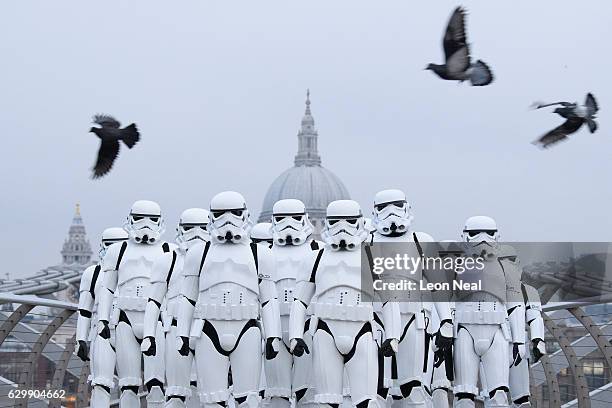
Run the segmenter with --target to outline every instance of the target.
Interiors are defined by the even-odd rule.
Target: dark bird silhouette
[[[445,65],[429,63],[425,70],[431,70],[441,78],[447,80],[456,80],[462,82],[468,79],[473,86],[482,86],[490,84],[494,78],[492,71],[486,63],[479,59],[474,63],[471,62],[469,46],[467,42],[465,17],[467,12],[461,7],[457,7],[454,11],[448,23],[443,40],[443,47],[445,55]]]
[[[134,122],[125,128],[120,128],[121,123],[111,116],[107,115],[95,115],[92,122],[102,127],[92,127],[89,131],[94,133],[100,138],[101,142],[96,162],[93,168],[92,178],[97,179],[107,174],[111,169],[115,160],[119,153],[121,140],[130,150],[140,139],[140,135]]]
[[[567,120],[560,125],[533,142],[533,144],[538,145],[543,148],[547,148],[554,144],[567,139],[569,135],[577,132],[585,122],[589,129],[590,133],[594,133],[598,127],[598,123],[594,120],[599,109],[597,102],[592,93],[588,93],[586,97],[584,105],[580,105],[576,102],[572,103],[568,102],[557,102],[544,104],[542,103],[535,103],[533,108],[538,109],[550,106],[561,105],[553,111]]]

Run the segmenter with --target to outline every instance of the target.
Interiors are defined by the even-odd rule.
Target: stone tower
[[[75,213],[69,230],[67,239],[65,241],[61,252],[63,265],[78,264],[82,265],[89,264],[93,254],[86,232],[80,212],[80,208],[79,204],[76,204]]]

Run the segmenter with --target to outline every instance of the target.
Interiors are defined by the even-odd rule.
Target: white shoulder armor
[[[97,265],[91,265],[84,270],[82,274],[79,288],[79,292],[86,292],[90,291],[92,282],[93,280],[94,270],[99,266]]]
[[[207,256],[209,250],[212,245],[211,242],[203,242],[194,244],[187,252],[184,258],[183,269],[183,274],[186,276],[200,276],[201,271],[203,266],[203,262]]]
[[[171,271],[173,270],[176,259],[176,251],[171,251],[173,252],[164,253],[159,256],[155,261],[153,267],[151,275],[151,283],[162,282],[167,282],[169,277],[171,277]]]
[[[181,284],[185,275],[184,274],[184,263],[186,254],[182,253],[178,251],[173,251],[174,256],[173,259],[172,271],[169,279],[168,286],[168,290],[167,295],[168,299],[173,299],[179,296]]]
[[[525,305],[531,309],[534,309],[540,311],[542,310],[541,305],[541,301],[539,293],[535,287],[526,284],[522,284],[522,289],[525,302]]]
[[[124,245],[127,246],[127,241],[117,242],[111,245],[107,248],[106,253],[104,257],[101,261],[102,271],[117,270],[119,260],[125,250],[123,249]]]

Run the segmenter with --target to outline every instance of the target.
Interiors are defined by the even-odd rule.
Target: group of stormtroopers
[[[174,244],[161,240],[165,226],[160,206],[152,201],[135,201],[123,228],[109,228],[102,233],[99,263],[84,271],[81,283],[77,332],[77,356],[90,363],[91,407],[108,407],[116,368],[121,408],[138,408],[142,384],[148,407],[260,408],[320,407],[395,408],[446,408],[453,394],[456,407],[472,407],[482,388],[487,407],[509,407],[508,392],[516,406],[529,406],[527,326],[536,359],[545,354],[541,308],[536,291],[520,283],[521,268],[515,250],[498,244],[499,234],[494,220],[480,215],[467,219],[462,237],[472,253],[463,255],[484,257],[483,282],[503,282],[504,292],[496,284],[451,303],[430,297],[401,302],[373,298],[362,288],[362,247],[370,258],[377,242],[414,242],[418,244],[435,241],[431,236],[411,230],[412,211],[403,191],[386,189],[375,195],[372,220],[365,219],[358,203],[349,199],[330,202],[320,241],[311,238],[314,230],[302,201],[286,198],[274,204],[271,222],[252,225],[244,196],[230,190],[213,196],[209,209],[191,208],[181,214]],[[460,256],[452,241],[439,244],[440,256]],[[402,277],[414,281],[427,278],[425,270]],[[523,293],[524,301],[517,301],[509,293]]]

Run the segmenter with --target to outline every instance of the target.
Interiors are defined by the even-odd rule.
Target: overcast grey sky
[[[3,144],[0,164],[3,271],[23,276],[56,262],[76,204],[80,202],[92,246],[97,249],[99,235],[106,226],[121,225],[134,199],[157,199],[166,213],[170,239],[180,210],[194,206],[207,207],[212,194],[232,188],[243,193],[254,213],[259,213],[264,194],[272,180],[291,164],[297,147],[296,135],[304,109],[305,88],[310,88],[323,164],[337,174],[368,214],[374,192],[395,186],[405,190],[413,204],[416,227],[440,239],[456,238],[467,215],[494,215],[506,240],[608,241],[612,238],[611,197],[612,141],[610,137],[611,61],[609,50],[611,3],[607,0],[577,2],[548,0],[503,2],[465,1],[472,55],[491,64],[497,80],[489,87],[475,88],[440,80],[422,69],[430,62],[442,62],[441,37],[456,1],[416,2],[400,1],[312,0],[305,2],[269,1],[96,2],[42,1],[4,2],[0,8],[0,121]],[[600,102],[599,132],[594,135],[582,130],[569,141],[542,152],[529,143],[562,120],[548,111],[529,111],[532,101],[581,100],[591,90]],[[96,182],[89,179],[99,140],[88,132],[92,113],[111,113],[125,123],[137,122],[143,139],[131,152],[124,148],[110,176]]]

